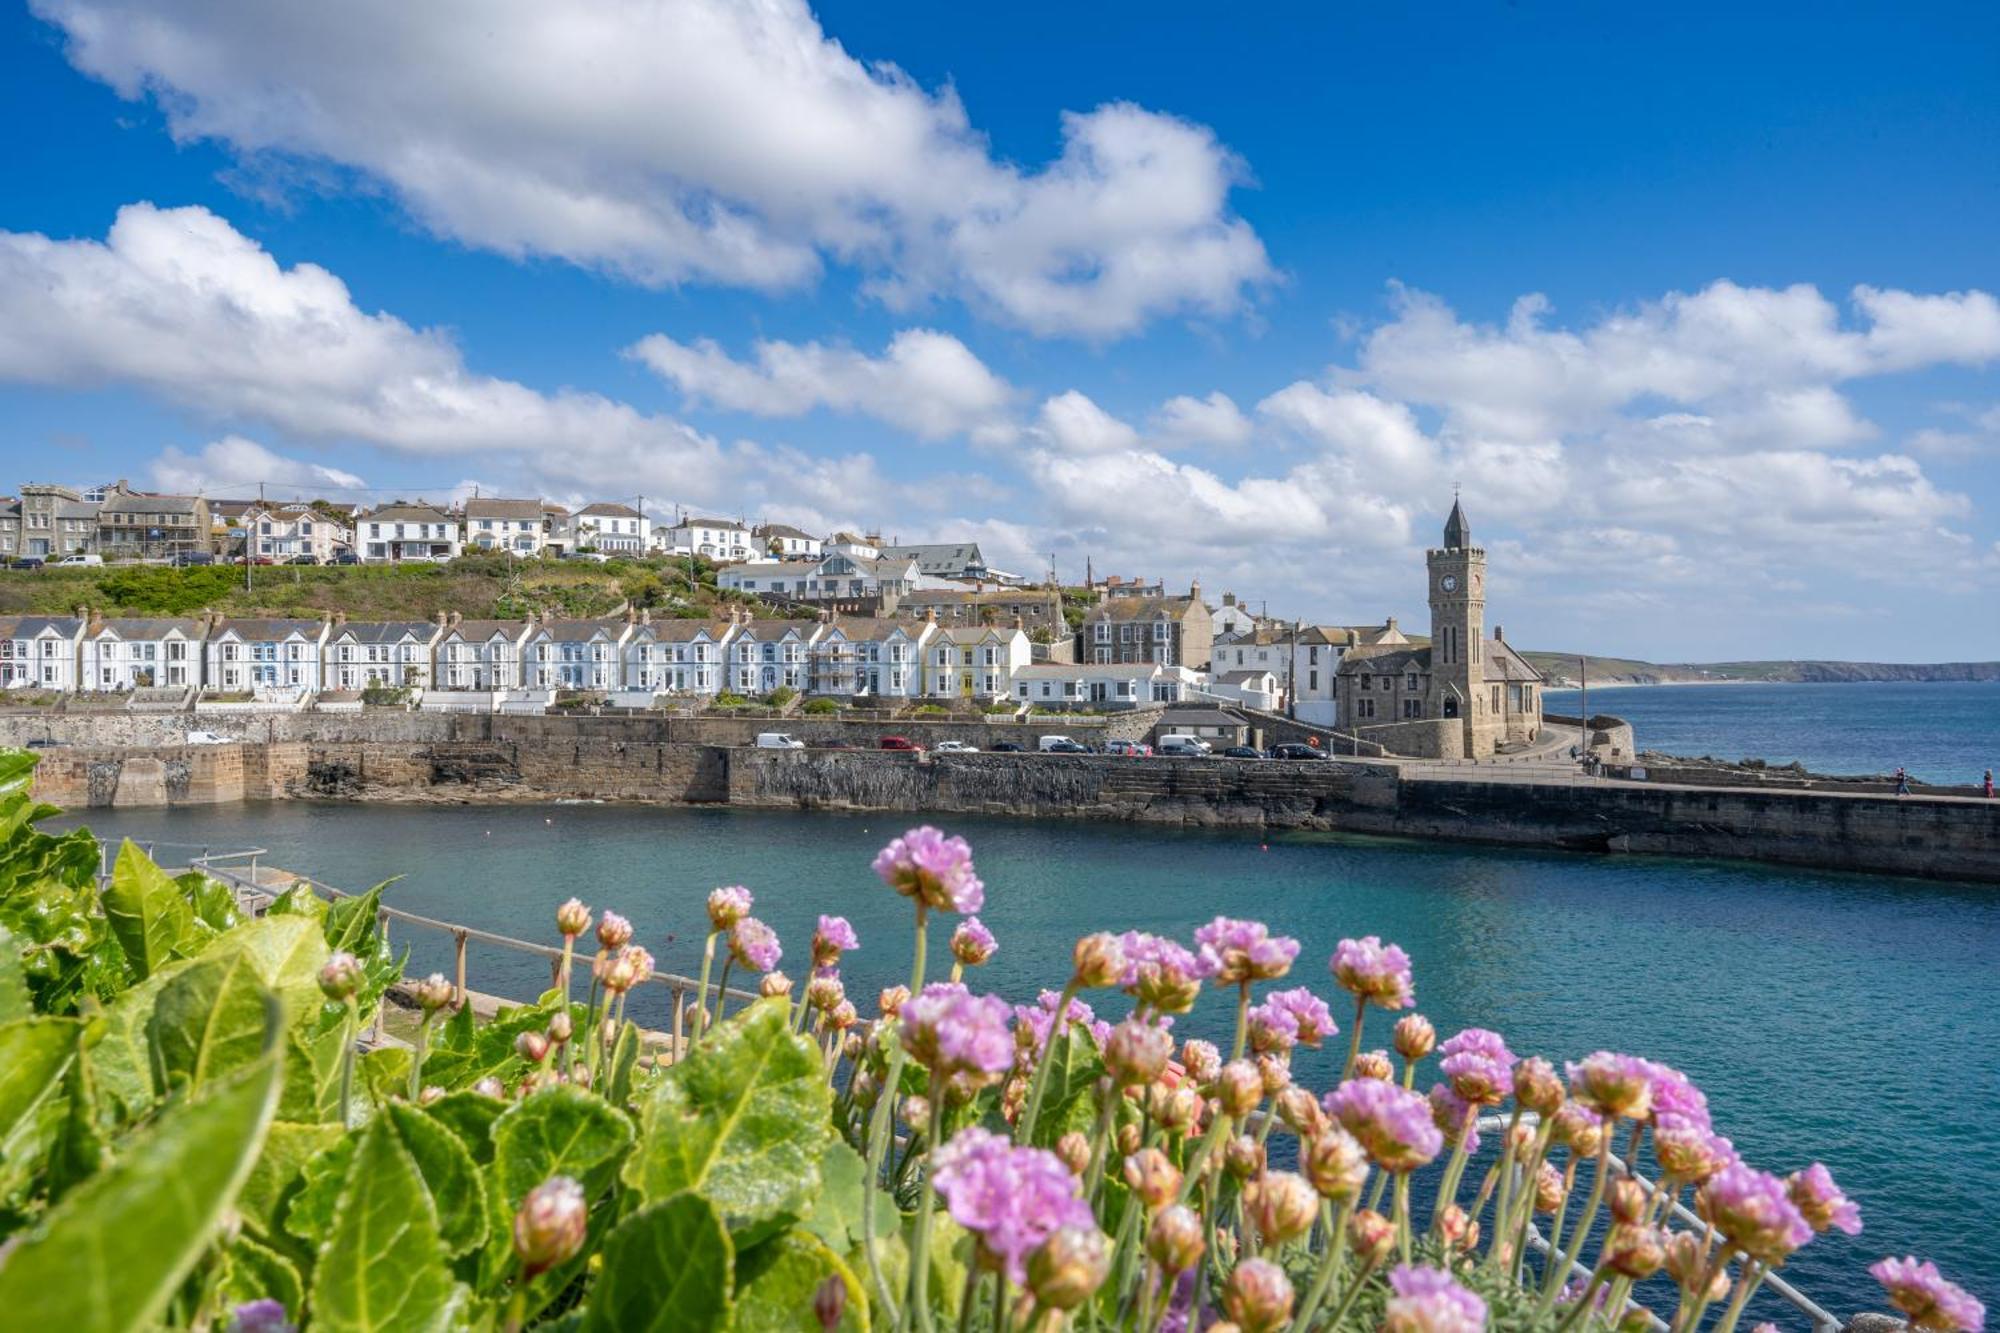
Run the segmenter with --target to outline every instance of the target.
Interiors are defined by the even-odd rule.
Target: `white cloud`
[[[881,357],[872,357],[851,348],[811,342],[757,341],[753,361],[737,361],[711,339],[683,343],[663,334],[648,335],[626,352],[678,387],[687,398],[765,417],[797,417],[817,408],[864,414],[930,440],[963,433],[994,443],[1012,434],[1002,415],[1015,394],[1008,384],[993,373],[956,336],[921,328],[897,332]]]
[[[168,446],[151,465],[153,484],[165,492],[241,498],[255,494],[262,483],[274,497],[323,497],[360,499],[366,484],[360,476],[341,469],[278,454],[258,442],[232,434],[212,442],[192,454]]]
[[[1180,394],[1167,400],[1156,413],[1153,424],[1153,435],[1165,446],[1205,446],[1221,448],[1236,448],[1248,443],[1253,433],[1252,424],[1228,395],[1216,390],[1202,399]]]
[[[1086,395],[1075,389],[1048,398],[1041,406],[1036,432],[1053,450],[1063,454],[1094,454],[1135,449],[1139,443],[1139,432],[1127,423],[1109,414]]]
[[[1230,314],[1272,273],[1260,240],[1228,205],[1246,171],[1206,128],[1120,102],[1063,115],[1061,155],[1037,171],[995,158],[951,90],[927,91],[893,65],[861,62],[831,38],[801,0],[575,0],[555,6],[532,0],[362,0],[330,7],[177,0],[32,0],[34,11],[66,32],[71,62],[128,98],[155,96],[178,140],[219,139],[248,160],[339,164],[383,185],[435,234],[511,256],[551,255],[655,286],[697,280],[775,291],[813,281],[826,261],[854,266],[892,303],[949,294],[1035,333],[1114,337],[1175,312]]]

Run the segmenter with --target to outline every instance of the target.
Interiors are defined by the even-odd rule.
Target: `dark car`
[[[1320,760],[1330,757],[1318,747],[1305,744],[1289,743],[1272,747],[1271,757],[1276,759],[1303,760]]]
[[[184,551],[175,553],[170,559],[170,565],[182,567],[207,566],[216,564],[216,558],[212,553],[204,551]]]
[[[1221,757],[1227,758],[1260,760],[1266,757],[1263,752],[1253,746],[1245,745],[1234,745],[1222,749],[1218,752]]]
[[[334,554],[331,563],[335,565],[346,566],[360,565],[362,561],[358,555],[351,551],[344,551]]]
[[[922,753],[923,747],[906,737],[893,735],[880,738],[879,748],[884,751],[909,752]]]
[[[283,562],[288,565],[299,566],[318,566],[319,560],[311,554],[302,554],[290,558]]]
[[[1017,743],[1002,740],[987,747],[989,753],[1024,753],[1024,747]]]
[[[20,557],[10,561],[10,568],[18,570],[38,570],[44,567],[45,561],[39,557]]]
[[[849,740],[837,738],[812,743],[815,748],[844,750],[855,748]]]
[[[1065,739],[1042,747],[1042,753],[1082,754],[1091,752],[1089,747],[1074,741]]]

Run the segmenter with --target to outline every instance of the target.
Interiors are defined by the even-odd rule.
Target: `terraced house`
[[[229,693],[246,693],[269,698],[293,698],[322,690],[321,655],[332,621],[295,618],[217,618],[213,619],[203,649],[205,689]]]
[[[122,478],[107,490],[97,510],[96,549],[107,559],[158,559],[208,549],[210,522],[208,503],[203,497],[163,495],[132,491]]]
[[[1146,663],[1206,670],[1210,665],[1213,636],[1211,614],[1203,601],[1198,580],[1184,597],[1108,597],[1086,612],[1081,642],[1083,660],[1092,664]]]
[[[748,694],[766,694],[782,686],[804,693],[808,689],[809,649],[826,626],[817,619],[751,619],[746,612],[738,612],[726,648],[726,671],[723,689]]]
[[[1015,673],[1032,663],[1032,645],[1018,622],[1005,630],[991,625],[941,627],[924,646],[925,679],[922,692],[927,698],[991,700],[1009,696]]]
[[[465,619],[455,612],[445,617],[433,649],[432,690],[487,692],[520,688],[523,645],[531,629],[530,622],[484,619]]]
[[[422,688],[431,682],[431,649],[443,627],[431,621],[356,622],[337,615],[325,642],[324,685],[329,690],[354,691],[373,687]]]
[[[522,643],[522,689],[608,690],[617,686],[621,677],[620,646],[628,626],[594,621],[562,620],[546,617],[532,624]]]
[[[735,627],[733,621],[678,619],[655,622],[644,612],[623,643],[623,687],[671,694],[714,695],[722,688],[725,647]]]
[[[394,503],[356,516],[357,552],[368,562],[399,563],[409,561],[435,562],[453,559],[461,552],[461,533],[458,519],[429,504]]]
[[[92,614],[81,637],[78,688],[89,691],[124,692],[145,688],[192,687],[200,683],[202,645],[208,626],[204,618],[156,618],[106,617]]]
[[[322,564],[332,561],[337,554],[352,548],[352,530],[346,522],[308,506],[294,505],[276,505],[268,507],[255,507],[245,512],[239,521],[252,554],[269,558],[280,563],[303,556]]]
[[[922,694],[921,652],[927,639],[938,631],[934,623],[822,614],[819,632],[811,641],[809,651],[811,667],[805,688],[810,694],[843,697],[913,698]]]
[[[540,554],[547,543],[548,521],[543,502],[539,499],[472,498],[465,501],[463,509],[463,549],[502,552],[525,558]]]
[[[65,692],[75,689],[79,644],[85,623],[81,617],[18,616],[0,618],[0,688],[29,688]]]

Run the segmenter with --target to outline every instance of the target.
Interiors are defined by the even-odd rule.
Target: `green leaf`
[[[680,1193],[643,1209],[623,1221],[601,1245],[602,1268],[591,1290],[589,1310],[583,1325],[585,1333],[702,1333],[731,1328],[733,1250],[729,1234],[710,1202],[696,1194]]]
[[[121,844],[110,882],[103,895],[103,909],[113,934],[141,980],[178,956],[190,933],[193,914],[175,883],[128,838]]]
[[[275,1108],[279,1084],[278,1009],[274,1001],[267,1012],[266,1055],[234,1078],[212,1085],[206,1098],[170,1108],[152,1128],[124,1147],[116,1164],[73,1191],[38,1222],[0,1267],[0,1305],[11,1326],[76,1333],[107,1333],[156,1327],[170,1299],[209,1245],[253,1166]]]
[[[1072,1130],[1089,1134],[1095,1125],[1097,1110],[1094,1087],[1105,1071],[1095,1041],[1083,1024],[1070,1023],[1051,1052],[1047,1087],[1032,1139],[1035,1146],[1052,1146],[1063,1134]]]
[[[492,1128],[496,1120],[507,1108],[507,1104],[495,1098],[468,1090],[451,1093],[422,1108],[424,1112],[457,1135],[476,1163],[483,1166],[492,1163],[494,1152]]]
[[[93,1073],[89,1053],[80,1049],[68,1068],[63,1081],[64,1106],[62,1117],[49,1151],[47,1189],[49,1201],[53,1203],[100,1171],[106,1156],[106,1140],[97,1120]]]
[[[238,1207],[245,1220],[259,1233],[267,1238],[278,1235],[279,1220],[302,1184],[304,1168],[310,1160],[344,1138],[342,1127],[332,1124],[292,1122],[280,1119],[272,1122],[263,1148],[239,1197]]]
[[[578,1180],[593,1199],[610,1184],[619,1162],[632,1143],[633,1132],[629,1119],[598,1097],[565,1085],[543,1089],[506,1110],[494,1123],[495,1165],[502,1205],[510,1216],[526,1193],[553,1175],[566,1175]]]
[[[174,878],[174,882],[188,903],[195,919],[217,935],[240,925],[244,920],[229,885],[198,870],[192,870]]]
[[[0,1022],[8,1022],[32,1016],[34,1012],[27,982],[26,971],[21,958],[21,944],[10,931],[0,927]]]
[[[288,1053],[285,1084],[279,1115],[289,1121],[339,1121],[339,1079],[346,1036],[344,1023],[314,1036],[305,1026],[294,1025],[286,1035]]]
[[[392,1128],[419,1169],[436,1211],[441,1242],[449,1258],[471,1251],[484,1241],[487,1233],[487,1207],[483,1180],[467,1148],[451,1130],[406,1103],[393,1103],[385,1109],[383,1120]]]
[[[185,1087],[198,1090],[208,1083],[258,1059],[263,1042],[267,991],[243,951],[231,951],[199,959],[167,981],[158,994],[149,1028],[155,1071],[166,1089]]]
[[[315,1264],[311,1293],[315,1333],[414,1333],[451,1328],[461,1312],[467,1294],[451,1280],[441,1247],[436,1216],[416,1164],[386,1121],[378,1120],[362,1133],[334,1213],[332,1230]]]
[[[608,1072],[605,1081],[605,1096],[613,1105],[622,1107],[628,1104],[639,1053],[639,1038],[637,1025],[628,1023],[621,1026],[611,1052]]]
[[[381,936],[376,924],[384,890],[396,880],[392,879],[376,885],[365,894],[335,899],[326,905],[323,922],[325,941],[330,952],[345,950],[364,960],[382,950]]]
[[[239,1235],[223,1252],[224,1262],[222,1292],[232,1305],[260,1299],[277,1300],[294,1320],[301,1314],[304,1301],[304,1289],[297,1267],[286,1257],[246,1235]]]
[[[646,1201],[660,1201],[684,1189],[699,1192],[716,1204],[741,1245],[808,1212],[820,1186],[820,1164],[830,1139],[830,1095],[821,1058],[810,1040],[787,1029],[785,1000],[760,1000],[728,1021],[671,1068],[643,1107],[640,1145],[626,1165],[625,1178]]]
[[[838,1277],[846,1288],[843,1325],[856,1329],[869,1328],[868,1307],[864,1284],[843,1260],[817,1236],[798,1230],[785,1232],[741,1254],[736,1265],[736,1326],[774,1333],[825,1333],[815,1313],[815,1295],[829,1277]]]
[[[75,1056],[83,1025],[77,1020],[61,1018],[31,1018],[0,1025],[0,1196],[11,1194],[31,1180],[50,1144],[58,1123],[49,1113],[64,1084],[65,1075]]]
[[[240,953],[259,980],[285,1003],[288,1018],[294,1023],[317,1014],[324,999],[318,988],[318,973],[330,954],[320,934],[311,921],[297,917],[265,918],[250,921],[224,934],[198,956],[202,959]]]
[[[304,916],[316,922],[324,922],[328,912],[328,903],[317,896],[306,881],[296,881],[293,886],[277,896],[266,909],[265,916]]]
[[[802,1225],[842,1255],[850,1253],[863,1243],[862,1212],[863,1184],[867,1167],[861,1155],[843,1141],[832,1142],[821,1161],[822,1187],[811,1212]],[[902,1217],[889,1193],[877,1190],[872,1197],[875,1211],[874,1235],[879,1238],[895,1235],[901,1228]]]
[[[335,1212],[360,1140],[359,1134],[337,1134],[329,1143],[304,1161],[283,1216],[283,1230],[317,1248],[324,1244],[332,1233]]]
[[[380,1046],[364,1052],[357,1061],[357,1087],[365,1089],[374,1104],[381,1105],[396,1097],[407,1096],[414,1053],[411,1048],[400,1046]],[[427,1077],[433,1072],[428,1061],[424,1072]]]

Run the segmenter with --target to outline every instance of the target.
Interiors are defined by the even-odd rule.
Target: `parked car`
[[[353,551],[343,551],[335,553],[331,561],[332,565],[345,566],[361,565],[362,561],[361,557]]]
[[[933,748],[935,753],[976,754],[980,752],[979,747],[975,746],[963,741],[952,739],[947,739],[937,742]]]
[[[1107,754],[1140,757],[1153,755],[1153,748],[1149,744],[1131,740],[1115,739],[1106,743],[1104,749]]]
[[[1039,738],[1037,746],[1039,753],[1067,753],[1076,754],[1088,752],[1087,748],[1070,737],[1063,735],[1047,735]]]
[[[228,744],[235,743],[237,738],[211,731],[203,730],[192,730],[187,733],[186,743],[193,745]]]
[[[53,563],[58,567],[101,567],[104,563],[103,556],[93,553],[77,552],[63,557]]]
[[[1213,747],[1207,742],[1191,735],[1171,735],[1160,738],[1158,753],[1163,756],[1188,757],[1208,757],[1212,752]]]
[[[1017,743],[1009,741],[1000,741],[988,747],[989,752],[996,753],[1021,753],[1025,752],[1025,747]]]
[[[203,566],[213,565],[217,559],[212,553],[204,551],[181,551],[172,555],[168,563],[173,566],[180,567]]]
[[[880,738],[879,749],[885,751],[908,752],[922,753],[923,747],[904,736],[891,735]]]
[[[1217,752],[1221,757],[1260,760],[1266,758],[1265,754],[1254,746],[1244,745],[1232,745]]]
[[[755,748],[795,750],[805,748],[804,742],[786,733],[776,732],[767,732],[757,734],[754,742]]]
[[[1329,757],[1325,751],[1318,747],[1306,744],[1288,743],[1272,747],[1271,757],[1278,759],[1303,760],[1321,760]]]
[[[564,554],[563,559],[581,560],[599,563],[608,563],[610,558],[606,553],[593,551],[569,551]]]
[[[29,738],[25,743],[26,748],[33,749],[59,748],[64,743],[51,737]]]
[[[40,557],[20,557],[10,561],[10,568],[17,570],[40,570],[46,562]]]
[[[840,750],[846,750],[856,748],[851,741],[839,738],[816,742],[816,748]]]
[[[283,562],[288,565],[299,566],[317,566],[320,562],[316,556],[309,554],[302,554],[290,558]]]
[[[271,566],[275,564],[274,558],[270,556],[245,556],[237,556],[232,563],[239,565]]]

